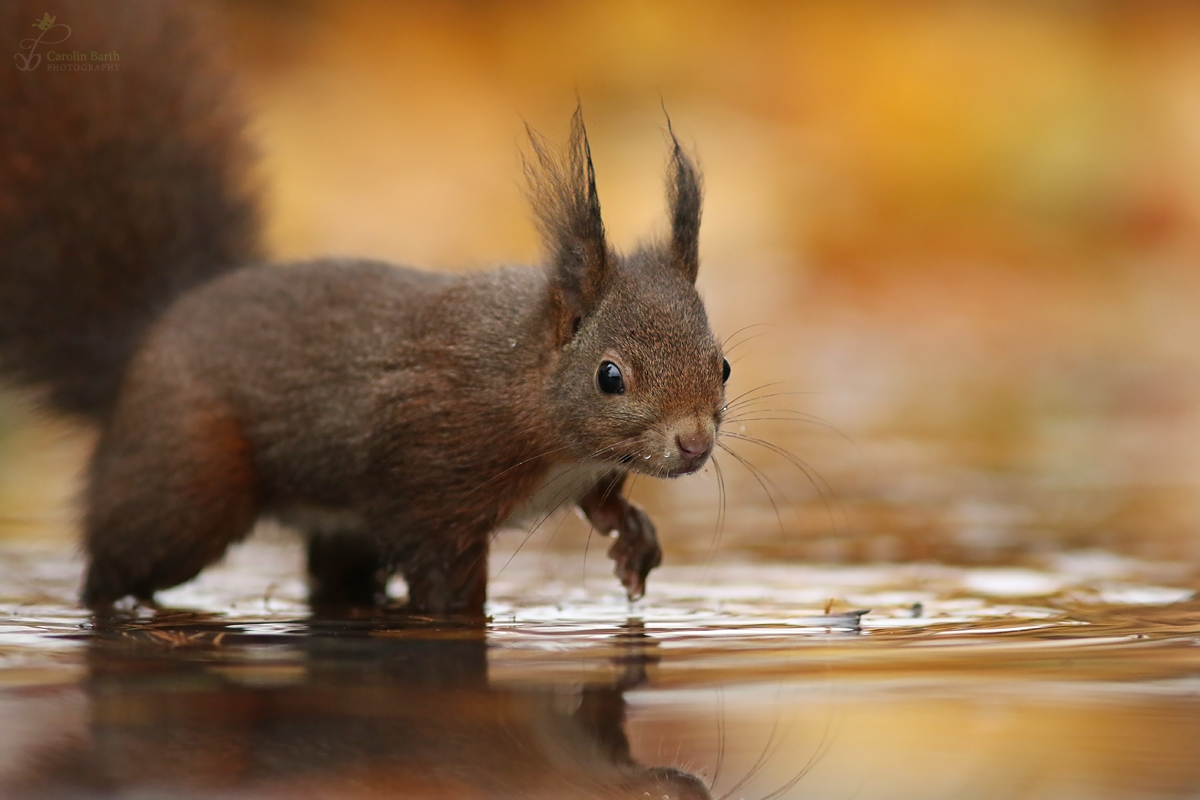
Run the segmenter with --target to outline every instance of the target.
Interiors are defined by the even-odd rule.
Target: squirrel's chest
[[[559,510],[573,507],[579,498],[602,478],[613,471],[613,464],[599,461],[561,461],[552,464],[528,498],[520,504],[504,526],[533,528]]]

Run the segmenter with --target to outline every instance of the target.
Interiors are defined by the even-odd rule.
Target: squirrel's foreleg
[[[661,564],[662,552],[653,523],[643,510],[622,495],[625,473],[609,473],[596,482],[579,500],[579,505],[594,528],[604,535],[618,534],[607,554],[615,563],[614,572],[625,588],[630,601],[640,599],[645,593],[645,582],[649,572]]]

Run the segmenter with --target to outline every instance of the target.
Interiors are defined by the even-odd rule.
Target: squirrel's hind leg
[[[307,535],[307,556],[310,603],[314,608],[368,606],[382,605],[388,600],[386,591],[389,570],[379,547],[363,533],[356,531],[343,532],[315,532]]]
[[[487,591],[489,538],[486,534],[476,535],[448,535],[436,544],[418,548],[402,568],[408,591],[407,610],[413,614],[446,615],[484,617]]]
[[[185,582],[223,555],[229,544],[246,536],[257,518],[257,481],[248,446],[234,417],[216,403],[182,402],[178,396],[167,406],[161,396],[151,401],[153,408],[134,403],[118,409],[93,458],[87,487],[84,542],[89,561],[82,594],[85,604],[101,608],[129,595],[150,601],[155,591]]]

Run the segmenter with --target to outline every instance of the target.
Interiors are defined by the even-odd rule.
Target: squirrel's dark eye
[[[624,394],[625,388],[622,374],[620,369],[617,365],[610,361],[604,361],[600,366],[597,375],[597,383],[603,393],[615,395]]]
[[[722,381],[723,383],[727,382],[730,376],[731,372],[731,367],[727,359],[723,359],[722,376]]]

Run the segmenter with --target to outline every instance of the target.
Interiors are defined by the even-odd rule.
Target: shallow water
[[[0,560],[0,787],[10,797],[697,797],[702,783],[716,797],[946,798],[973,797],[1195,797],[1200,793],[1200,606],[1176,569],[1091,551],[1057,555],[1042,568],[975,568],[921,565],[811,567],[753,561],[664,568],[655,574],[647,598],[630,606],[595,558],[581,572],[579,554],[548,553],[515,559],[494,580],[487,626],[397,616],[312,619],[302,601],[299,549],[268,535],[241,547],[221,567],[162,597],[164,607],[95,620],[73,604],[78,564],[64,548],[8,542]]]

